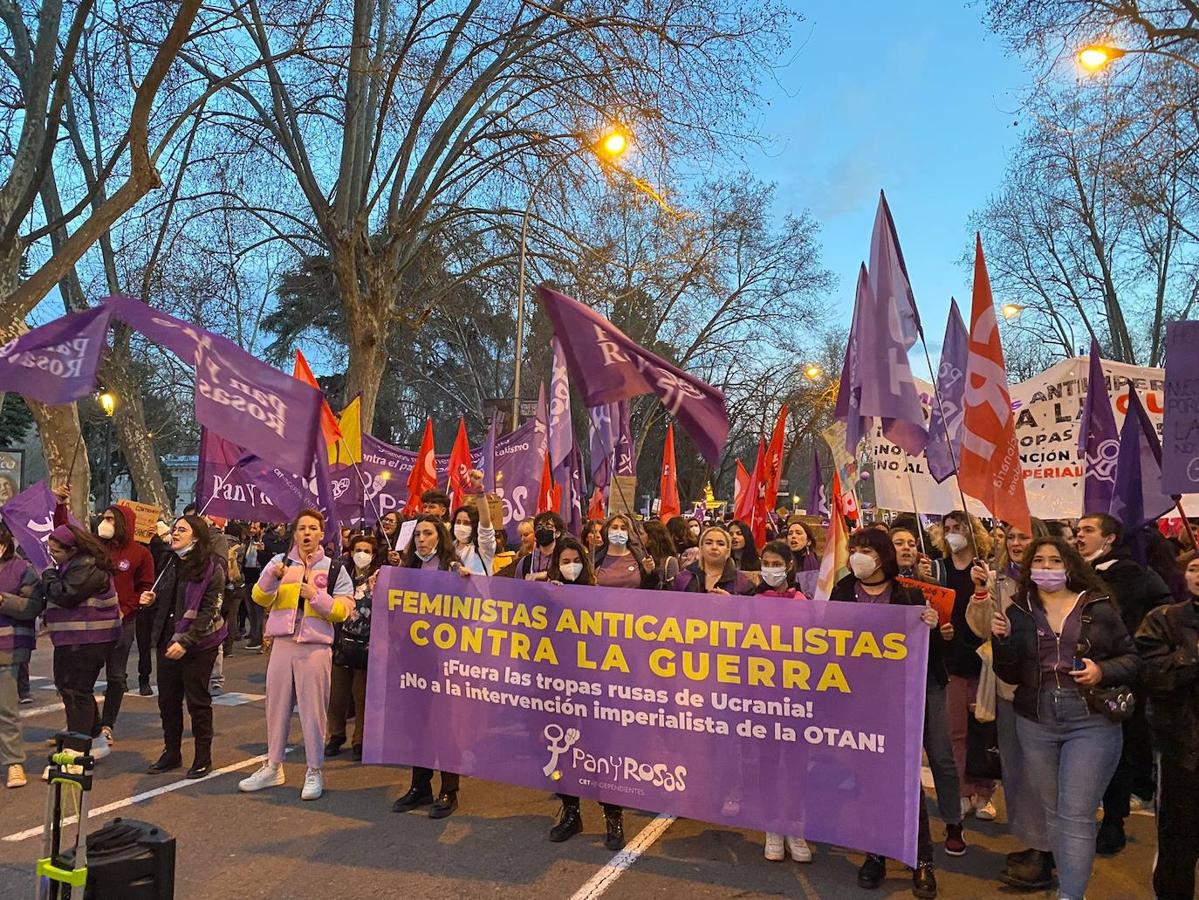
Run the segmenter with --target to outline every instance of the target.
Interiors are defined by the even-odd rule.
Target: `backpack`
[[[339,623],[336,630],[332,662],[337,665],[354,669],[367,669],[370,638],[371,608],[371,596],[368,591],[356,606],[358,614],[357,618]]]
[[[244,576],[241,568],[238,562],[238,556],[240,549],[240,545],[233,545],[228,549],[227,570],[228,581],[232,585],[238,585],[244,583]]]

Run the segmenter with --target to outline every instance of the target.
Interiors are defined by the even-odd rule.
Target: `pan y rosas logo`
[[[645,793],[639,785],[653,786],[672,793],[685,791],[687,772],[686,766],[641,760],[630,755],[614,754],[599,756],[589,753],[581,744],[581,732],[575,727],[564,729],[560,725],[552,723],[545,727],[543,733],[549,758],[542,771],[545,775],[555,781],[562,779],[562,767],[583,772],[578,778],[579,785],[588,785],[639,794]]]

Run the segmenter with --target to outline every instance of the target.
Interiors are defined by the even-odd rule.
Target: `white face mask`
[[[453,532],[456,540],[460,543],[465,543],[469,542],[471,538],[472,528],[469,524],[459,524],[453,525]]]
[[[97,536],[104,540],[109,540],[113,538],[115,534],[115,526],[113,522],[106,520],[101,520],[97,526]]]
[[[958,533],[950,533],[945,535],[945,541],[951,552],[956,553],[961,551],[966,548],[968,544],[968,540],[966,536]]]
[[[878,565],[873,557],[868,554],[857,552],[850,554],[849,563],[852,572],[859,580],[864,579],[873,574],[878,569]]]
[[[175,553],[180,557],[185,557],[192,549],[194,545],[194,541],[185,546],[175,549]]]
[[[611,544],[618,547],[622,547],[628,544],[628,535],[626,532],[614,530],[610,530],[608,533],[608,539]]]
[[[775,587],[785,584],[787,572],[786,567],[767,567],[763,566],[760,571],[763,581],[770,586]]]
[[[352,554],[352,559],[355,565],[360,569],[366,569],[370,564],[373,558],[371,553],[364,551],[357,551]]]
[[[576,581],[582,573],[583,565],[580,561],[575,563],[566,563],[560,564],[559,571],[565,581],[570,582]]]
[[[1084,560],[1091,562],[1101,557],[1111,551],[1112,545],[1104,542],[1095,552],[1083,556]]]
[[[432,559],[437,555],[435,550],[426,554],[419,551],[415,551],[417,556],[422,562],[426,562]]]

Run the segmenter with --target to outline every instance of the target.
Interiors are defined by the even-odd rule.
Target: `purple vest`
[[[216,563],[210,563],[207,573],[200,581],[185,581],[184,608],[177,621],[174,634],[176,638],[188,631],[197,615],[212,577]],[[198,651],[209,650],[223,643],[228,634],[228,624],[223,622],[218,629],[199,638],[193,648]],[[216,616],[220,618],[219,607]]]
[[[6,654],[19,652],[22,658],[35,647],[35,624],[33,620],[24,621],[16,620],[0,614],[0,653]],[[15,558],[0,564],[0,592],[12,594],[17,593],[29,565],[24,559]]]
[[[120,637],[122,625],[117,594],[111,577],[109,577],[107,588],[72,608],[65,608],[49,603],[43,613],[53,646],[65,646],[113,642]],[[77,564],[76,559],[68,561],[68,566]]]

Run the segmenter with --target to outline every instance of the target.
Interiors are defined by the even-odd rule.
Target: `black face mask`
[[[542,547],[546,547],[554,543],[556,536],[554,529],[550,528],[539,528],[534,531],[535,542]]]

